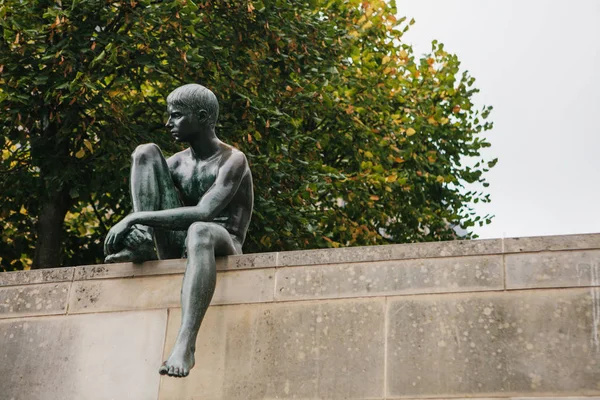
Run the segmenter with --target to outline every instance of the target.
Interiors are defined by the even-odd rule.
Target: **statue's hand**
[[[131,228],[128,219],[126,217],[110,229],[106,237],[104,244],[104,251],[107,256],[115,253],[119,250],[119,246]]]
[[[139,229],[139,225],[133,225],[126,236],[123,241],[123,244],[127,247],[131,249],[135,249],[140,247],[149,243],[153,243],[153,238],[151,234],[146,230]]]

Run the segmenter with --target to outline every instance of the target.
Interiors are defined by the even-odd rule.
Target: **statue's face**
[[[167,110],[169,117],[166,125],[177,142],[189,142],[197,136],[201,130],[199,121],[192,111],[186,108],[169,104],[168,103]]]

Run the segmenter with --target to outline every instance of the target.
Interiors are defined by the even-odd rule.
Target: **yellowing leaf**
[[[371,195],[370,198],[370,199],[375,201],[379,200],[379,196],[375,195]]]
[[[392,59],[388,56],[384,56],[382,60],[382,64],[386,64]]]
[[[386,182],[395,182],[397,179],[397,175],[391,175],[387,177],[386,178]]]
[[[89,153],[93,153],[93,148],[91,143],[88,139],[84,139],[84,144],[86,148],[91,152]]]
[[[408,128],[406,131],[407,136],[411,136],[415,134],[417,132],[412,128]]]
[[[84,149],[80,149],[75,155],[79,159],[84,157],[85,155],[85,151]]]
[[[405,50],[401,50],[399,54],[400,58],[403,59],[404,59],[408,58],[408,54]]]
[[[366,30],[372,27],[373,26],[373,22],[371,21],[367,21],[361,28],[362,30]]]
[[[436,181],[440,183],[444,183],[445,180],[443,176],[438,176],[436,179]]]
[[[24,206],[21,206],[20,213],[20,214],[25,215],[27,215],[27,211]]]

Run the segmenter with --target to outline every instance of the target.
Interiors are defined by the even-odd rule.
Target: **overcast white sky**
[[[492,202],[475,209],[482,215],[489,213],[496,216],[491,225],[476,229],[481,238],[487,238],[600,232],[600,133],[598,128],[600,116],[600,0],[397,0],[399,15],[415,18],[416,22],[404,37],[405,42],[413,44],[416,55],[428,52],[433,38],[443,42],[446,50],[458,55],[463,67],[477,79],[476,85],[481,91],[476,101],[480,105],[491,105],[495,108],[490,117],[496,126],[486,135],[493,146],[485,152],[489,160],[498,156],[499,162],[488,175]]]

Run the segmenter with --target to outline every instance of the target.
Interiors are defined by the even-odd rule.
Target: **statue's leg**
[[[168,359],[163,364],[159,371],[163,375],[167,374],[171,376],[183,377],[188,375],[195,362],[194,356],[196,339],[200,325],[214,293],[216,281],[216,271],[215,256],[241,254],[241,245],[232,238],[225,228],[215,223],[198,222],[191,225],[188,231],[186,246],[188,254],[188,259],[181,292],[182,321],[176,342]]]
[[[154,211],[175,208],[183,206],[172,178],[166,161],[159,147],[154,144],[145,144],[137,147],[132,156],[131,181],[131,190],[134,212],[143,211]],[[142,227],[153,234],[159,259],[180,258],[186,234],[184,231],[172,231],[144,226]]]
[[[132,200],[134,212],[143,211],[153,211],[180,207],[181,203],[166,162],[159,147],[154,144],[144,144],[137,147],[133,153],[130,179]],[[159,259],[174,258],[180,258],[182,251],[185,235],[185,231],[169,231],[136,224],[136,239],[146,236],[147,240],[134,248],[128,246],[120,251],[107,257],[106,262],[137,261],[142,261],[150,259],[156,259],[157,254],[153,250],[155,244]],[[151,240],[154,236],[154,246]]]

